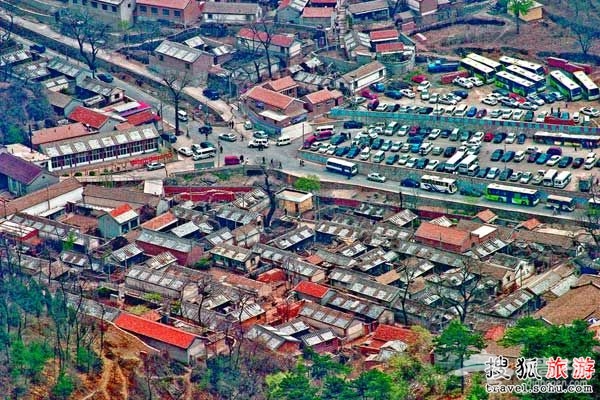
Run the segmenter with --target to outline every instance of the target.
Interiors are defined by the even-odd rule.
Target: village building
[[[24,160],[14,155],[3,151],[0,155],[0,189],[3,189],[18,197],[31,193],[59,182],[59,178],[45,169],[33,163]]]
[[[330,29],[334,27],[335,19],[337,14],[335,8],[331,7],[305,7],[300,17],[300,23],[304,25],[318,27],[323,27],[319,29]]]
[[[343,92],[353,93],[363,89],[374,83],[380,82],[386,79],[386,69],[384,65],[377,61],[373,61],[345,74],[336,80],[336,87]]]
[[[297,93],[298,85],[294,79],[288,75],[284,77],[267,82],[263,86],[264,88],[292,97],[297,97]]]
[[[333,329],[329,328],[324,328],[307,334],[300,337],[303,347],[310,348],[314,351],[321,354],[325,353],[334,354],[340,350],[342,345],[342,341],[335,333]]]
[[[169,70],[174,70],[183,73],[187,71],[193,75],[201,74],[206,75],[209,70],[214,64],[214,56],[210,53],[175,42],[164,40],[154,51],[153,61],[159,67]]]
[[[353,22],[354,23],[358,23],[370,20],[385,20],[389,19],[389,6],[387,0],[375,0],[371,1],[368,1],[350,4],[347,11]]]
[[[266,124],[266,126],[277,130],[300,122],[306,120],[307,112],[304,108],[304,103],[299,100],[259,86],[255,86],[242,96],[242,100],[247,112],[252,113],[254,118],[252,118],[253,122],[260,124]]]
[[[135,19],[141,23],[145,21],[166,21],[186,27],[197,22],[201,15],[201,4],[195,0],[136,0],[135,13]]]
[[[291,34],[274,33],[269,36],[264,32],[242,27],[236,36],[237,40],[236,44],[238,49],[245,50],[262,54],[266,45],[271,56],[279,57],[285,60],[289,60],[301,54],[302,43]],[[274,91],[279,91],[275,89]]]
[[[64,125],[60,125],[56,127],[40,129],[32,132],[32,143],[35,147],[46,144],[67,139],[71,139],[86,136],[95,132],[91,131],[80,122],[73,123]]]
[[[235,24],[248,25],[258,20],[262,17],[262,10],[258,3],[221,2],[207,1],[203,4],[202,18],[205,23]]]
[[[314,243],[314,231],[310,228],[306,226],[299,226],[299,227],[288,232],[272,240],[272,241],[268,243],[283,250],[294,251],[298,251],[306,248]]]
[[[271,326],[255,324],[246,334],[246,338],[252,341],[258,342],[264,345],[272,351],[283,354],[292,355],[299,353],[300,347],[300,340],[283,332]]]
[[[253,251],[245,248],[222,243],[209,251],[216,266],[231,270],[235,270],[243,272],[251,272],[256,269],[258,265],[259,257],[253,253]]]
[[[171,234],[142,229],[138,237],[135,239],[137,246],[144,250],[144,253],[151,256],[155,256],[166,251],[170,252],[177,260],[178,264],[185,266],[195,265],[202,256],[203,252],[202,248],[195,243],[189,240],[179,238]]]
[[[136,0],[66,0],[66,7],[76,12],[89,14],[92,17],[104,22],[112,25],[116,28],[123,23],[133,23],[133,16]]]
[[[351,315],[328,308],[312,302],[307,302],[301,307],[298,317],[309,325],[317,329],[331,329],[336,335],[345,341],[351,341],[363,335],[363,326],[361,322],[353,318]]]
[[[130,231],[139,226],[140,222],[139,216],[135,210],[133,210],[129,204],[124,204],[102,215],[98,219],[98,228],[102,236],[102,237],[111,239],[122,235]]]
[[[137,297],[143,297],[144,294],[157,294],[163,297],[178,300],[183,300],[197,295],[198,291],[197,286],[189,279],[183,278],[168,272],[164,269],[153,268],[141,265],[135,265],[128,270],[125,277],[125,288],[128,294]]]
[[[305,102],[305,107],[309,113],[309,118],[315,118],[321,116],[330,112],[332,108],[339,106],[344,102],[343,94],[337,90],[322,89],[318,91],[308,94],[301,99]]]
[[[122,101],[125,97],[125,90],[114,86],[110,84],[90,77],[86,77],[76,85],[76,93],[79,98],[83,100],[83,104],[87,107],[102,107]]]
[[[278,208],[283,209],[285,214],[292,216],[298,216],[307,211],[311,210],[313,207],[313,193],[304,192],[289,188],[285,188],[276,193],[275,196],[278,203]]]

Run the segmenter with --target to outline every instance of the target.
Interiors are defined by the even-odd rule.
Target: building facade
[[[135,10],[135,16],[136,20],[142,22],[148,20],[155,20],[168,21],[172,23],[179,24],[186,26],[197,22],[201,15],[201,10],[199,2],[195,0],[137,0],[137,4]]]
[[[67,0],[67,7],[72,10],[77,12],[86,13],[100,20],[113,25],[117,25],[122,22],[132,23],[136,0]]]

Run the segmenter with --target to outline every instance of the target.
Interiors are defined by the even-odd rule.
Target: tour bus
[[[460,162],[458,166],[458,172],[461,174],[467,174],[471,166],[479,164],[478,163],[478,156],[473,154],[467,156],[462,160]]]
[[[526,70],[534,73],[541,76],[547,74],[543,66],[539,64],[516,58],[505,56],[501,56],[498,62],[502,63],[506,67],[510,65],[515,65]]]
[[[553,209],[562,211],[573,212],[575,209],[575,202],[573,198],[567,197],[565,196],[549,195],[546,202],[546,206]]]
[[[496,74],[496,85],[500,87],[504,87],[510,91],[518,94],[522,96],[526,96],[534,93],[537,91],[536,87],[534,83],[526,79],[524,79],[510,72],[506,71],[502,71]]]
[[[429,175],[422,175],[420,182],[420,188],[427,191],[445,193],[452,194],[456,193],[458,189],[456,183],[456,179],[447,178],[443,178],[435,176]]]
[[[553,186],[556,188],[565,188],[571,181],[572,176],[571,172],[567,171],[560,171],[562,172],[558,173],[554,179]]]
[[[490,83],[494,81],[495,77],[496,71],[493,69],[470,58],[463,58],[460,63],[461,63],[461,67],[465,69],[475,76],[479,77],[484,83]]]
[[[348,176],[348,178],[357,174],[358,173],[358,169],[356,164],[351,162],[334,158],[328,158],[326,164],[326,169],[329,171],[339,173]]]
[[[542,182],[544,186],[547,186],[552,187],[554,184],[554,178],[557,176],[558,172],[556,169],[549,169],[545,174]]]
[[[492,69],[496,72],[502,71],[503,67],[502,64],[496,61],[480,55],[475,53],[468,53],[467,58],[471,59]]]
[[[573,81],[580,86],[582,90],[583,95],[586,99],[590,101],[595,100],[600,98],[600,90],[596,84],[591,80],[585,72],[581,71],[577,71],[573,72]]]
[[[575,101],[581,99],[582,95],[582,90],[580,86],[576,84],[573,80],[568,77],[561,71],[555,70],[550,72],[549,79],[551,84],[557,88],[559,92],[560,92],[570,100]]]
[[[535,88],[539,92],[543,92],[546,88],[546,77],[538,75],[517,65],[510,65],[506,67],[506,71],[507,71],[519,77],[527,80],[533,83]]]
[[[446,171],[451,172],[455,172],[458,168],[460,163],[465,156],[466,152],[457,152],[447,161],[445,167]]]

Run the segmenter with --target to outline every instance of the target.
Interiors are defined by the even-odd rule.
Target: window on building
[[[80,153],[78,154],[77,155],[77,164],[82,164],[86,162],[87,160],[87,153]]]
[[[91,4],[92,8],[98,8],[98,6],[97,2],[93,1],[92,2]]]
[[[252,15],[246,15],[245,19],[248,21],[252,21]]]
[[[174,10],[174,16],[177,17],[181,17],[181,11],[177,10]]]
[[[187,63],[185,64],[185,68],[189,70],[190,68],[191,70],[191,64]]]
[[[158,8],[154,7],[151,7],[151,14],[156,14],[154,15],[158,14]]]
[[[146,13],[147,11],[147,6],[141,5],[140,6],[140,12]]]
[[[119,145],[118,152],[119,150],[119,155],[125,155],[129,154],[127,146],[127,144],[121,144],[123,145]]]
[[[170,16],[170,10],[168,9],[163,9],[162,12],[163,16]]]
[[[143,151],[142,146],[143,145],[139,142],[135,142],[133,146],[133,151],[137,153],[137,152],[141,152]]]
[[[158,58],[160,61],[164,61],[164,59],[163,55],[160,55],[159,53]]]
[[[213,19],[213,14],[207,14],[207,18],[209,19]]]
[[[113,5],[112,7],[111,5],[112,12],[116,13],[117,11],[117,7]]]
[[[105,156],[106,158],[113,157],[114,155],[114,147],[109,147],[105,149]]]
[[[92,161],[95,161],[100,159],[100,151],[97,149],[92,151],[91,158]]]
[[[102,10],[106,11],[108,8],[109,7],[105,4],[102,4]]]

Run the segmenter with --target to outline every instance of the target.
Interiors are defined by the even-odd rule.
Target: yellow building
[[[313,194],[293,189],[285,188],[276,193],[276,198],[278,203],[278,207],[284,210],[287,215],[299,216],[304,212],[313,209]]]
[[[526,14],[522,14],[518,17],[523,21],[528,22],[541,20],[543,17],[543,5],[539,3],[534,1],[532,6]],[[514,14],[513,13],[509,11],[510,14]]]

